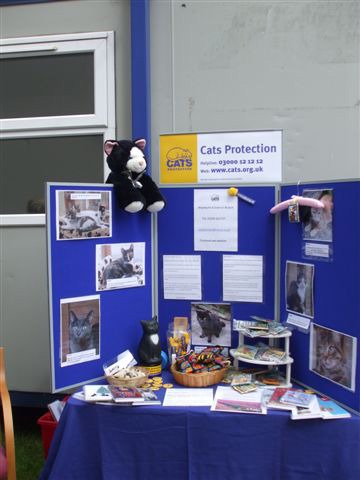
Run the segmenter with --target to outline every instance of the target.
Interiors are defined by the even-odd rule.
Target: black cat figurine
[[[161,348],[159,334],[159,324],[157,320],[157,316],[155,316],[150,320],[141,320],[141,324],[143,329],[143,334],[139,344],[138,350],[138,354],[141,365],[148,366],[152,366],[161,364]]]
[[[200,338],[207,337],[209,344],[212,340],[212,336],[219,337],[222,330],[225,325],[225,323],[218,318],[218,316],[213,313],[209,312],[197,312],[197,318],[202,331]]]

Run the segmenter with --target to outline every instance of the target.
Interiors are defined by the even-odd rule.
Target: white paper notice
[[[237,251],[238,247],[238,197],[232,197],[228,194],[227,189],[198,189],[194,191],[194,251]]]
[[[163,273],[164,295],[164,299],[197,300],[201,300],[202,296],[201,287],[201,255],[163,255]]]
[[[254,255],[223,255],[223,301],[231,301],[263,303],[263,257]]]
[[[329,258],[330,255],[329,250],[329,245],[325,244],[324,244],[305,243],[305,255],[310,256],[318,257]]]
[[[175,389],[166,389],[163,406],[211,406],[213,402],[213,388],[177,388]]]
[[[293,314],[289,313],[287,319],[287,324],[293,325],[305,330],[308,330],[310,323],[310,319],[308,318]]]

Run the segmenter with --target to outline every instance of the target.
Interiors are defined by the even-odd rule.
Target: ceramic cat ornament
[[[148,320],[141,320],[141,324],[143,329],[143,334],[140,341],[138,349],[138,354],[141,365],[147,367],[161,365],[162,360],[161,357],[161,348],[159,334],[159,324],[156,315],[152,319]]]
[[[146,172],[147,163],[145,158],[144,151],[146,143],[146,139],[138,139],[136,140],[106,140],[104,146],[104,150],[107,155],[107,163],[111,171],[105,183],[114,184],[114,190],[116,198],[120,208],[130,213],[136,213],[144,209],[151,213],[158,212],[164,208],[165,204],[165,200],[154,181]]]

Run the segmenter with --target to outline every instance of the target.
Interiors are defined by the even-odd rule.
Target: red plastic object
[[[43,443],[44,457],[47,458],[51,443],[55,430],[58,424],[52,417],[50,412],[47,412],[37,420],[37,424],[40,426],[41,430],[42,441]]]

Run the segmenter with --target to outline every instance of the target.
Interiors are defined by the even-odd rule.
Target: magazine
[[[84,400],[88,402],[99,402],[97,401],[105,402],[112,401],[113,399],[109,389],[109,385],[84,385],[83,388]]]
[[[240,395],[231,387],[218,386],[216,390],[215,397],[210,410],[216,411],[220,411],[232,413],[266,414],[268,412],[262,402],[262,394],[260,390]]]
[[[109,385],[109,389],[112,396],[114,402],[118,403],[127,402],[127,403],[132,402],[144,402],[144,398],[141,392],[138,388],[132,387],[125,387],[121,386]]]
[[[323,419],[330,419],[347,418],[352,417],[350,413],[341,407],[334,401],[326,397],[319,397],[318,400]]]

